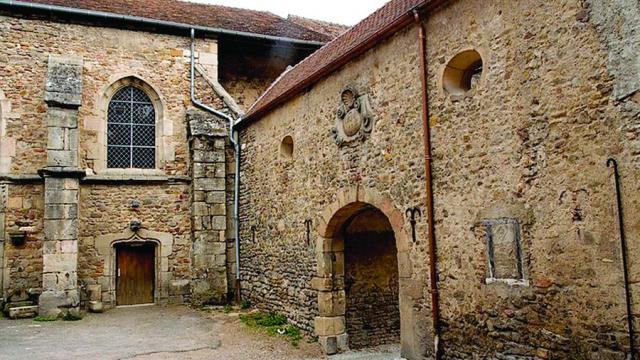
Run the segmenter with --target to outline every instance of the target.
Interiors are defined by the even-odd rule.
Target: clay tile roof
[[[319,33],[327,35],[331,37],[331,38],[335,38],[344,32],[349,29],[349,26],[323,21],[312,19],[294,15],[288,15],[287,20]]]
[[[388,36],[409,24],[413,19],[412,10],[433,6],[446,2],[443,0],[392,0],[359,23],[328,43],[284,74],[257,100],[249,110],[242,122],[243,126],[255,120],[339,68],[350,60],[372,47],[380,40],[380,36]]]
[[[185,24],[266,35],[296,39],[323,42],[330,41],[333,37],[315,31],[268,12],[259,11],[215,5],[201,4],[175,0],[19,0],[25,2],[96,11],[168,21]]]

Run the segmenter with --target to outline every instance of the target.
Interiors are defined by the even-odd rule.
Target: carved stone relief
[[[355,89],[348,87],[342,91],[335,124],[332,129],[332,133],[335,141],[340,146],[357,143],[359,141],[363,141],[367,139],[373,130],[373,114],[367,94],[361,96]]]

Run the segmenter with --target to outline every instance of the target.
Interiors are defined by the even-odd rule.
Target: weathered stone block
[[[337,353],[338,351],[337,337],[335,336],[319,336],[318,340],[322,348],[327,355],[333,355]]]
[[[72,167],[77,166],[78,162],[78,155],[77,151],[71,150],[47,150],[47,163],[49,166]]]
[[[206,193],[206,202],[211,204],[214,203],[224,204],[225,202],[226,193],[222,191],[211,191]]]
[[[57,220],[44,220],[44,228],[45,238],[47,241],[68,240],[77,240],[78,234],[78,223],[77,219],[61,219]]]
[[[45,204],[77,204],[78,200],[78,190],[46,190],[45,193]],[[49,178],[45,179],[49,181]]]
[[[188,110],[186,115],[189,126],[189,131],[192,136],[224,137],[227,136],[227,126],[226,121],[199,110],[193,108]]]
[[[221,178],[216,178],[212,179],[206,178],[196,179],[193,181],[194,190],[199,191],[225,191],[225,179]]]
[[[344,316],[337,316],[335,317],[316,317],[314,323],[314,327],[316,335],[321,336],[334,336],[339,335],[345,333],[345,320]]]
[[[104,312],[105,309],[103,303],[100,301],[89,301],[87,307],[90,312],[96,313],[100,313]]]
[[[191,215],[201,216],[205,216],[209,215],[209,207],[206,203],[202,202],[197,202],[193,204],[193,214]]]
[[[63,128],[78,128],[78,110],[73,109],[53,108],[49,108],[47,111],[46,121],[48,127]]]
[[[77,254],[43,254],[43,273],[74,273],[77,269]],[[64,278],[59,277],[57,282],[65,281]],[[46,285],[44,289],[48,289]]]
[[[54,105],[65,106],[80,106],[82,98],[82,77],[83,61],[79,58],[49,56],[47,76],[45,86],[45,94],[44,99],[50,106]]]
[[[77,218],[78,214],[77,209],[77,205],[73,204],[55,204],[51,205],[45,205],[45,219],[70,219]]]
[[[215,163],[224,162],[225,159],[223,151],[214,151],[194,150],[193,154],[193,158],[194,162],[209,163]]]
[[[63,150],[65,147],[65,132],[64,128],[56,127],[48,127],[48,133],[47,150]]]
[[[38,306],[23,306],[21,307],[14,307],[9,309],[9,318],[14,319],[29,318],[37,316]]]
[[[226,216],[212,216],[211,221],[211,228],[214,230],[219,230],[224,231],[226,228]]]
[[[345,314],[346,302],[346,297],[345,292],[343,289],[342,291],[324,292],[318,292],[318,307],[320,315],[328,317],[341,316]]]

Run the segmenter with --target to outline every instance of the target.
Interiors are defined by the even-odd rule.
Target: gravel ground
[[[283,339],[270,336],[246,327],[239,321],[238,314],[223,314],[219,312],[206,312],[194,310],[184,306],[150,306],[146,307],[117,308],[102,314],[87,314],[82,320],[75,322],[58,321],[54,322],[36,322],[30,319],[22,320],[0,319],[0,359],[22,360],[103,359],[167,360],[171,359],[198,360],[281,360],[326,359],[317,343],[309,343],[304,339],[300,341],[300,345],[297,349]],[[392,346],[363,352],[357,352],[332,356],[331,360],[383,360],[400,359],[397,347]]]

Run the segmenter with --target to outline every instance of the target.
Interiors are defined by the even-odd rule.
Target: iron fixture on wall
[[[627,245],[624,224],[624,216],[622,204],[622,198],[618,166],[618,162],[613,158],[609,158],[607,161],[607,167],[613,168],[616,192],[616,200],[618,221],[621,245],[621,250],[624,280],[627,317],[628,334],[630,347],[630,356],[632,360],[636,360],[635,349],[635,341],[633,323],[633,315],[631,305],[631,292],[629,282],[627,254]]]
[[[252,233],[252,243],[256,244],[256,231],[257,229],[255,225],[252,225],[250,228],[250,229]]]
[[[411,223],[412,233],[412,239],[414,243],[417,241],[416,234],[416,222],[417,224],[416,216],[420,217],[422,214],[421,210],[417,207],[413,207],[406,210],[406,214],[409,219],[410,225]]]
[[[304,222],[305,227],[306,225],[306,243],[308,247],[310,244],[310,233],[311,229],[312,221],[311,219],[307,219]]]

